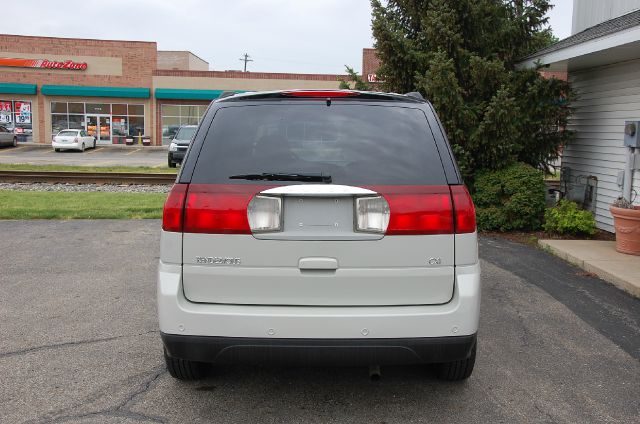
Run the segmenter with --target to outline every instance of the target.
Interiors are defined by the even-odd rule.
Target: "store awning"
[[[7,83],[0,83],[0,94],[28,94],[33,95],[37,93],[37,88],[36,84]]]
[[[43,85],[41,88],[41,92],[46,95],[67,96],[98,97],[111,97],[134,98],[150,98],[150,88],[124,87],[110,87],[88,86],[51,85]]]
[[[211,100],[216,99],[225,91],[232,91],[230,90],[213,90],[191,89],[181,89],[159,88],[155,88],[155,95],[156,99],[190,100]],[[240,90],[235,92],[241,92]]]

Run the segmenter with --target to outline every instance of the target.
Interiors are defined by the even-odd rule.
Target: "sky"
[[[159,50],[188,50],[207,61],[212,70],[242,69],[243,63],[239,59],[247,52],[253,61],[248,63],[247,70],[257,72],[324,73],[344,74],[344,65],[349,65],[359,72],[362,66],[362,48],[372,46],[370,0],[100,0],[21,0],[20,15],[29,19],[2,19],[1,33],[61,37],[151,41],[157,41]],[[550,14],[550,24],[560,39],[570,36],[572,0],[551,0],[557,7]]]

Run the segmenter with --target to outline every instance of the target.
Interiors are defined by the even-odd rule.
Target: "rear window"
[[[272,104],[256,106],[229,107],[218,110],[206,137],[192,177],[192,183],[238,184],[255,182],[228,178],[233,175],[271,173],[319,174],[331,176],[333,184],[356,185],[388,184],[393,185],[442,185],[447,183],[438,152],[424,113],[419,109],[400,107],[334,104],[329,106],[320,101],[317,105],[294,105]],[[301,184],[298,182],[279,182],[275,184]]]
[[[58,135],[61,136],[78,136],[78,131],[72,130],[67,130],[65,131],[60,131]]]
[[[175,137],[176,140],[191,140],[196,130],[196,127],[181,127],[178,131]]]

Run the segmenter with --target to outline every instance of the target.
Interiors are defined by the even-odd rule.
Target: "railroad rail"
[[[173,184],[176,179],[176,174],[170,173],[97,172],[43,171],[14,171],[0,171],[0,182],[7,183],[62,183],[85,184],[106,184],[166,185]]]

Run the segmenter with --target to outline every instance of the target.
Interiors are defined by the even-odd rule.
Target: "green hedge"
[[[525,163],[515,163],[505,168],[497,171],[487,171],[479,173],[475,180],[472,196],[476,207],[478,230],[489,231],[536,230],[540,228],[545,208],[545,186],[542,172]]]
[[[562,235],[566,234],[577,235],[593,235],[596,231],[596,224],[594,216],[588,211],[579,209],[576,203],[566,200],[561,200],[556,207],[550,208],[545,211],[545,219],[544,228],[546,232]]]

